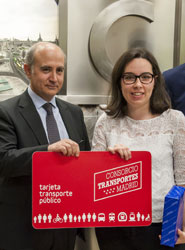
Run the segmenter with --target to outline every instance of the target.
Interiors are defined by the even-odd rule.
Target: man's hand
[[[57,152],[61,153],[66,156],[74,156],[78,157],[80,153],[79,145],[75,142],[69,139],[63,139],[59,141],[48,146],[48,152]]]

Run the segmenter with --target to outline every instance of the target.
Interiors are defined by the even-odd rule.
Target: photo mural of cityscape
[[[28,86],[29,82],[24,72],[24,68],[23,67],[25,59],[26,51],[35,43],[39,41],[48,41],[58,43],[58,1],[54,0],[27,0],[26,2],[23,0],[10,1],[4,0],[0,0],[1,11],[0,20],[1,25],[0,28],[0,95],[16,95],[22,93]]]

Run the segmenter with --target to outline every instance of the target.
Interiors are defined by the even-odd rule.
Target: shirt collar
[[[47,104],[47,102],[33,91],[29,85],[28,89],[28,93],[32,100],[36,108],[36,109],[40,109],[46,102]],[[54,96],[50,101],[50,103],[54,106],[52,107],[56,108],[56,97]]]

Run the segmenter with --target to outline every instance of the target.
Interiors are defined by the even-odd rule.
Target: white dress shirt
[[[32,100],[40,117],[46,134],[48,140],[48,136],[46,124],[46,117],[47,113],[45,109],[42,106],[46,103],[47,103],[44,99],[39,96],[32,90],[30,86],[28,88],[28,93]],[[58,108],[56,104],[56,100],[55,95],[50,102],[52,105],[53,112],[57,125],[59,131],[60,139],[70,138],[69,137],[67,131],[61,116]],[[49,143],[49,140],[48,141]]]

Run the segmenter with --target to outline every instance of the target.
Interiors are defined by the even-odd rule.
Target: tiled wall
[[[86,125],[89,138],[90,144],[92,141],[93,133],[96,122],[99,117],[103,112],[100,106],[92,105],[87,105],[85,106],[81,106],[81,108],[84,114],[84,120]]]

